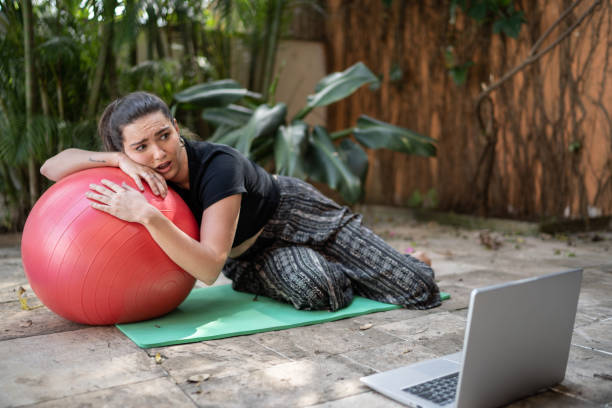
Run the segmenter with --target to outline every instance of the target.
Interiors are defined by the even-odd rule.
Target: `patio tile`
[[[163,370],[140,349],[113,327],[94,327],[80,330],[2,341],[0,349],[0,382],[3,391],[0,395],[0,405],[15,406],[29,404],[141,381],[164,376]]]
[[[170,379],[166,377],[124,385],[50,401],[27,406],[31,408],[68,408],[99,407],[159,407],[194,408],[198,406],[187,396],[186,396],[176,384]]]
[[[547,391],[542,393],[506,406],[506,408],[588,408],[595,407],[599,405],[577,399],[552,391]],[[368,408],[372,407],[383,408],[399,408],[405,406],[373,391],[353,396],[321,404],[311,406],[310,408]]]
[[[612,269],[603,267],[601,268],[588,268],[584,270],[578,307],[577,322],[577,328],[590,322],[598,321],[612,318],[612,296],[609,295],[612,293]]]
[[[3,302],[18,300],[18,289],[21,285],[26,289],[29,296],[35,296],[30,287],[23,269],[21,258],[20,259],[18,254],[17,257],[3,258],[0,255],[0,303]]]
[[[446,292],[450,294],[450,298],[442,303],[438,310],[448,310],[446,311],[460,310],[468,308],[471,292],[472,289],[461,286],[454,284],[440,284],[440,291]]]
[[[579,399],[550,390],[546,391],[522,400],[518,401],[507,406],[506,408],[586,408],[597,407],[598,405],[591,402]]]
[[[576,329],[585,326],[587,326],[593,323],[601,320],[607,317],[603,315],[598,315],[597,313],[593,313],[590,311],[587,313],[584,309],[579,303],[578,309],[576,314],[574,328]]]
[[[600,404],[612,403],[612,381],[608,378],[602,378],[601,376],[612,376],[612,355],[606,354],[573,346],[571,346],[569,360],[564,381],[554,389],[566,394],[595,403]]]
[[[464,315],[457,313],[442,312],[393,323],[386,324],[377,328],[379,330],[410,342],[429,341],[441,337],[445,337],[454,334],[458,334],[462,335],[465,331],[466,319]]]
[[[181,388],[201,407],[265,407],[269,408],[280,407],[303,407],[365,392],[366,388],[358,379],[370,371],[339,356],[326,355],[278,365],[262,370],[252,371],[245,375],[220,378],[211,378],[207,381],[197,384],[187,383],[181,384]]]
[[[381,408],[396,408],[404,406],[375,392],[365,392],[360,394],[323,403],[309,406],[309,408],[368,408],[372,407]]]
[[[611,301],[607,304],[612,307],[612,300],[610,296],[612,292],[612,266],[600,266],[602,267],[590,268],[585,268],[581,285],[581,294],[587,294],[592,295],[601,301]]]
[[[572,344],[588,347],[609,353],[612,358],[612,318],[610,318],[605,320],[586,325],[575,329],[572,339]],[[612,376],[612,367],[610,367],[611,374]]]
[[[458,274],[445,275],[439,282],[439,286],[443,288],[447,285],[454,286],[465,287],[471,289],[479,288],[501,283],[517,280],[521,278],[519,275],[499,271],[491,269],[481,269],[476,271]]]
[[[88,327],[80,324],[69,321],[59,316],[44,306],[33,310],[22,310],[19,301],[8,302],[0,303],[0,313],[3,317],[0,327],[0,341],[23,337],[27,337],[60,332],[82,329]],[[28,302],[28,306],[35,306],[41,304],[37,299],[33,302],[31,297]]]
[[[371,370],[371,373],[389,370],[421,361],[438,357],[439,355],[425,346],[424,342],[399,341],[371,348],[357,350],[341,354],[341,356],[362,366]]]
[[[410,319],[424,316],[441,311],[440,307],[436,308],[424,310],[401,308],[388,311],[363,315],[352,318],[350,320],[360,327],[366,324],[372,324],[375,326],[379,326],[387,323],[391,323]]]
[[[451,258],[450,259],[441,254],[434,251],[431,251],[427,253],[432,260],[432,265],[435,275],[436,280],[440,280],[449,275],[462,274],[472,272],[479,269],[484,269],[476,266],[472,263],[464,262],[458,262]]]
[[[366,330],[359,330],[363,325],[369,323],[376,323],[376,314],[362,316],[358,318],[348,319],[316,325],[300,327],[289,330],[256,334],[253,338],[253,341],[276,350],[279,346],[279,352],[291,358],[299,358],[321,354],[338,354],[353,350],[397,341],[396,338],[377,329],[378,324]],[[411,315],[410,311],[403,310]]]
[[[264,369],[276,365],[292,361],[270,349],[257,344],[250,339],[251,335],[232,338],[164,347],[147,349],[146,352],[153,358],[158,352],[163,359],[161,365],[177,383],[185,383],[191,376],[208,374],[216,379],[232,376],[245,375],[252,371]]]

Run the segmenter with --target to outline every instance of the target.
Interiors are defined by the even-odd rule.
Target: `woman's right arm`
[[[53,181],[57,181],[75,172],[91,168],[108,166],[113,167],[119,167],[119,158],[120,152],[95,152],[72,148],[63,151],[45,161],[40,170],[41,174]]]
[[[117,167],[133,179],[138,188],[142,191],[145,190],[141,180],[146,180],[154,194],[165,197],[167,193],[167,186],[164,178],[154,170],[146,166],[138,164],[129,158],[122,152],[95,152],[72,148],[63,151],[45,161],[40,170],[41,174],[53,181],[57,181],[75,172],[91,168],[102,167]]]

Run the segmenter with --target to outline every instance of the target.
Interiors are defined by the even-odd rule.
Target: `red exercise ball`
[[[142,225],[124,221],[91,207],[91,201],[84,196],[92,183],[100,184],[100,179],[108,179],[120,185],[124,182],[136,188],[134,181],[118,168],[105,167],[81,171],[64,178],[49,188],[39,199],[28,216],[23,232],[21,248],[24,269],[33,291],[48,308],[65,318],[75,322],[96,325],[123,323],[150,319],[167,313],[177,307],[189,293],[196,280],[174,263],[161,249]],[[176,192],[169,190],[165,200],[153,194],[149,187],[145,186],[144,197],[179,228],[193,238],[198,240],[199,230],[196,220],[188,207]]]

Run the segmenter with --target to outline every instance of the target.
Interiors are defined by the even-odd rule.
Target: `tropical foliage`
[[[96,133],[96,119],[103,107],[114,98],[135,90],[150,91],[169,101],[176,92],[196,83],[230,76],[233,48],[245,55],[251,70],[248,86],[259,91],[269,88],[273,72],[268,61],[274,61],[278,39],[287,23],[293,6],[309,2],[281,0],[217,0],[211,1],[189,0],[82,0],[0,0],[0,229],[17,229],[21,227],[32,204],[49,183],[38,175],[38,168],[45,159],[67,147],[99,148]],[[206,126],[199,128],[203,122],[186,111],[179,120],[206,136]]]
[[[468,17],[474,20],[479,24],[490,24],[492,33],[495,34],[502,34],[512,38],[517,38],[523,25],[526,21],[524,16],[524,12],[516,8],[513,0],[451,0],[450,5],[450,24],[455,26],[457,15],[459,10],[463,11]],[[475,63],[470,60],[463,62],[455,55],[454,45],[449,44],[446,48],[444,54],[444,59],[449,75],[457,85],[462,85],[466,82],[469,70]],[[461,43],[461,39],[455,40]]]
[[[363,195],[363,184],[368,170],[368,157],[362,146],[373,149],[384,148],[404,153],[425,156],[434,156],[436,152],[433,139],[364,115],[360,117],[354,127],[333,133],[320,126],[311,127],[303,120],[313,109],[329,105],[349,96],[364,85],[377,86],[379,80],[363,63],[357,63],[344,71],[333,73],[320,80],[316,86],[313,94],[308,97],[305,107],[288,121],[286,105],[282,102],[271,105],[262,101],[261,95],[249,91],[230,79],[200,84],[187,89],[173,96],[179,109],[200,110],[203,118],[217,128],[209,141],[231,145],[252,159],[264,165],[272,166],[278,174],[306,178],[326,184],[340,192],[345,200],[351,203],[358,201]]]

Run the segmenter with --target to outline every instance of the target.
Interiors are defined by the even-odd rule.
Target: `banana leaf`
[[[235,148],[250,158],[251,156],[251,146],[254,140],[265,135],[275,134],[279,126],[284,123],[287,111],[287,106],[283,103],[279,103],[274,106],[270,107],[264,104],[257,107],[248,122],[243,126],[225,135],[229,138],[237,137],[235,144]]]
[[[296,115],[295,119],[303,119],[314,107],[326,106],[350,95],[362,86],[369,83],[374,84],[380,81],[363,63],[359,62],[344,71],[330,74],[321,80],[315,87],[315,94],[307,96],[307,106]]]
[[[363,114],[357,121],[357,125],[354,129],[353,133],[358,142],[369,148],[377,149],[380,148],[386,148],[395,151],[429,157],[435,156],[436,152],[435,139],[421,135],[411,130],[395,126],[385,122],[377,120]]]
[[[353,174],[336,149],[327,131],[320,126],[316,126],[311,134],[309,138],[308,167],[307,169],[308,175],[312,180],[327,184],[332,188],[338,190],[344,199],[351,203],[357,202],[362,197],[362,185],[360,179]]]
[[[277,130],[274,148],[275,166],[275,170],[277,174],[282,175],[303,178],[306,176],[303,161],[308,139],[307,137],[308,127],[303,121],[296,121],[288,126],[282,126]]]
[[[233,143],[229,142],[226,136],[231,132],[237,128],[224,124],[220,124],[215,130],[211,136],[207,139],[209,142],[216,143],[221,143],[230,145],[234,146],[236,139]]]
[[[345,139],[337,146],[337,150],[339,153],[341,158],[353,174],[358,177],[363,185],[368,171],[369,163],[368,155],[360,145],[349,139]]]
[[[245,125],[251,117],[253,113],[253,110],[237,105],[231,105],[224,107],[214,107],[205,109],[202,114],[202,118],[213,125],[218,127],[222,125],[225,125],[231,128],[236,128]]]
[[[261,95],[250,91],[242,87],[234,80],[227,79],[194,85],[174,95],[174,99],[179,103],[201,108],[226,106],[248,96],[259,99]]]

